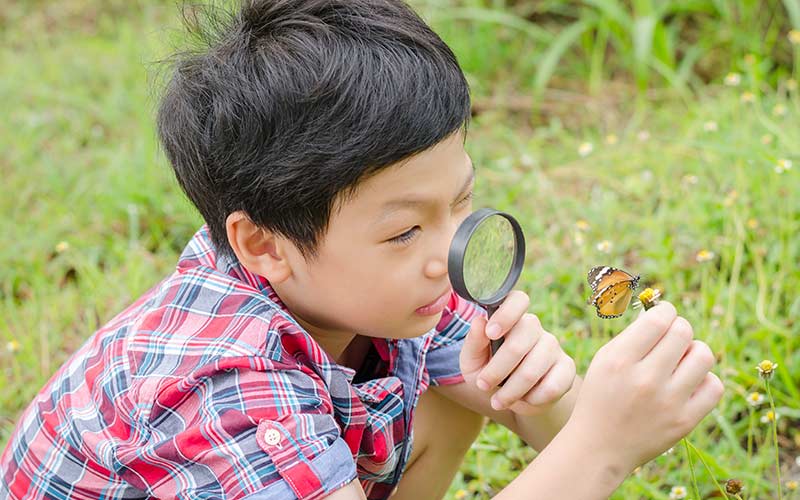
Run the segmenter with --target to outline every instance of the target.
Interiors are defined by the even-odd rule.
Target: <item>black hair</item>
[[[225,230],[226,216],[241,209],[254,224],[288,238],[307,259],[314,259],[335,205],[355,195],[359,183],[381,170],[428,149],[470,123],[470,96],[467,82],[453,52],[411,8],[400,0],[241,0],[233,10],[205,7],[183,10],[185,24],[199,45],[170,57],[170,75],[158,105],[157,124],[160,141],[180,185],[206,222],[218,253],[234,257]]]

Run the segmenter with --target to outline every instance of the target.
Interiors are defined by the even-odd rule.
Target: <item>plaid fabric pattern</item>
[[[314,499],[324,497],[357,477],[371,500],[387,498],[398,482],[411,451],[413,410],[421,393],[431,385],[462,382],[457,355],[474,315],[487,313],[482,308],[453,294],[437,327],[414,339],[371,339],[382,361],[374,379],[354,383],[355,370],[335,363],[293,318],[267,281],[215,252],[205,225],[189,241],[174,272],[95,332],[50,379],[23,413],[0,460],[0,498],[25,499],[63,498],[78,499]]]

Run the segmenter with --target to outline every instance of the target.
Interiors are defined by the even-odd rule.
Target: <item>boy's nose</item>
[[[428,277],[435,279],[447,274],[448,270],[448,256],[451,243],[455,234],[463,219],[458,219],[453,221],[447,229],[439,245],[436,250],[435,255],[430,259],[426,265],[426,273]]]

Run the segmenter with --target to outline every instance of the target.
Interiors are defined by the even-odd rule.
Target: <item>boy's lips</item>
[[[420,314],[435,314],[442,311],[447,303],[450,295],[452,291],[452,288],[448,288],[446,291],[430,303],[416,309],[416,312]]]

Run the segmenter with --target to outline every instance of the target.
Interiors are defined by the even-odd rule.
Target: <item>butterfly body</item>
[[[609,266],[596,266],[591,269],[586,277],[593,292],[587,302],[595,307],[599,317],[605,319],[619,317],[624,313],[630,302],[633,292],[637,288],[640,277],[639,275],[634,276],[623,270]]]

